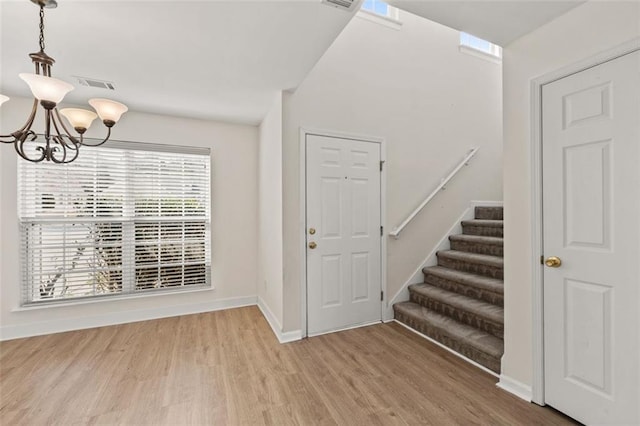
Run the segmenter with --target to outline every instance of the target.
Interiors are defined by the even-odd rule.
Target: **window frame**
[[[372,10],[363,8],[365,2],[362,3],[361,6],[356,15],[357,16],[366,20],[386,26],[393,29],[400,29],[402,25],[400,18],[400,10],[396,7],[392,6],[381,0],[374,0],[387,5],[387,13],[383,15]]]
[[[468,54],[497,63],[502,63],[502,47],[466,32],[460,31],[459,40],[459,48],[460,52]],[[490,48],[489,50],[482,49],[465,41],[467,37],[473,40],[477,40],[489,44]]]
[[[211,219],[212,199],[211,195],[212,157],[210,148],[122,141],[112,140],[107,144],[96,149],[119,149],[123,151],[135,151],[134,155],[146,152],[182,155],[183,162],[188,160],[187,155],[198,155],[205,157],[200,162],[207,167],[202,180],[204,184],[204,215],[186,216],[184,203],[181,216],[162,214],[152,217],[131,213],[131,209],[135,209],[136,197],[129,197],[130,188],[135,184],[135,179],[130,177],[129,172],[133,164],[129,164],[123,169],[127,171],[124,183],[126,196],[122,203],[122,210],[119,215],[62,218],[34,217],[23,215],[23,167],[39,167],[18,159],[18,175],[17,202],[21,253],[20,306],[17,310],[26,310],[57,306],[64,306],[154,296],[215,290],[211,279],[212,259],[211,248],[212,242]],[[38,247],[29,248],[25,227],[52,224],[65,224],[73,226],[82,223],[96,225],[100,223],[121,225],[121,235],[115,246],[120,250],[120,291],[111,293],[83,295],[72,297],[53,297],[49,299],[33,300],[32,293],[39,284],[30,277],[30,268],[38,264],[30,260],[35,256],[39,257],[38,263],[47,261],[37,255]],[[156,288],[150,287],[140,289],[136,287],[137,282],[136,271],[145,269],[143,262],[136,265],[136,248],[141,245],[136,233],[136,225],[145,223],[158,224],[158,275],[160,279],[163,265],[160,246],[162,241],[175,243],[174,238],[162,238],[161,234],[162,224],[179,225],[182,230],[180,255],[182,259],[179,263],[182,269],[179,284]],[[185,254],[188,244],[200,245],[202,241],[204,276],[198,272],[195,279],[205,283],[186,284]],[[190,242],[185,235],[189,224],[201,224],[203,236]],[[81,148],[80,156],[95,148],[88,145]],[[85,138],[87,143],[99,143],[101,140]],[[105,268],[94,268],[88,274],[104,271]],[[41,195],[46,195],[46,191],[39,190]],[[54,167],[65,167],[65,165],[57,165]],[[157,200],[160,206],[163,200]]]

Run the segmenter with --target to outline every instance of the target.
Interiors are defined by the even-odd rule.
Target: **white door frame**
[[[533,362],[532,387],[532,401],[540,405],[545,405],[544,384],[544,342],[543,321],[544,315],[543,292],[543,265],[537,262],[537,257],[544,255],[543,250],[542,175],[542,87],[545,85],[633,52],[640,49],[640,38],[637,38],[584,60],[536,78],[531,83],[531,159],[532,197],[531,204],[532,230],[532,251],[534,266],[532,270],[532,358]]]
[[[384,164],[386,160],[386,142],[383,138],[332,131],[307,128],[300,128],[299,147],[300,156],[299,161],[300,203],[299,210],[300,214],[299,223],[300,282],[301,306],[301,337],[307,337],[308,333],[307,300],[307,258],[306,233],[306,135],[313,135],[352,140],[380,144],[380,161]],[[382,321],[386,298],[389,298],[387,290],[387,263],[386,186],[386,167],[382,167],[380,191],[380,218],[384,231],[381,237],[381,286],[384,296],[380,303],[380,313]]]

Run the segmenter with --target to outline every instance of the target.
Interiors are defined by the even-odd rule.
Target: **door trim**
[[[307,260],[306,237],[306,135],[313,135],[380,144],[380,161],[386,164],[386,142],[384,138],[333,131],[301,127],[299,134],[299,216],[299,231],[300,275],[301,338],[308,337],[307,294]],[[384,300],[380,300],[380,318],[383,319],[385,301],[389,297],[387,289],[387,244],[386,231],[387,227],[386,218],[386,167],[381,170],[380,201],[380,219],[385,231],[381,237],[381,288],[384,293]]]
[[[532,270],[532,374],[531,400],[539,405],[545,405],[544,384],[544,340],[543,321],[544,315],[543,292],[543,267],[537,260],[539,256],[543,255],[543,247],[542,180],[542,89],[545,85],[631,53],[640,50],[640,38],[636,38],[630,41],[581,61],[533,79],[530,86],[531,106],[531,190],[531,230],[532,240],[531,244],[533,265]]]

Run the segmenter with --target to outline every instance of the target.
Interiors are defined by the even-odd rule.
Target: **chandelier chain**
[[[39,41],[40,51],[44,51],[45,47],[44,32],[44,7],[40,5],[40,20],[39,28],[40,30]]]

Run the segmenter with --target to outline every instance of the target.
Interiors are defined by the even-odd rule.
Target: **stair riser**
[[[463,234],[470,235],[486,236],[503,238],[503,227],[489,226],[470,225],[462,224]]]
[[[475,207],[475,219],[492,220],[503,220],[503,207]]]
[[[481,254],[503,257],[503,246],[499,245],[461,241],[451,240],[450,245],[451,249],[465,252]]]
[[[497,373],[500,373],[500,359],[489,355],[474,348],[464,344],[452,338],[448,335],[431,326],[427,323],[394,309],[395,313],[395,319],[424,334],[439,342],[466,357],[484,366]]]
[[[467,272],[494,278],[503,279],[503,268],[490,265],[468,262],[452,259],[445,257],[438,256],[438,265],[452,269],[458,270],[463,272]]]
[[[481,317],[467,311],[461,310],[449,305],[433,299],[429,298],[417,293],[411,292],[410,295],[410,301],[425,307],[433,311],[449,317],[463,324],[469,325],[490,334],[502,339],[504,333],[504,329],[503,325]]]
[[[504,306],[503,295],[484,289],[475,287],[427,273],[425,276],[424,282],[426,283],[442,289],[487,302],[502,307]]]

